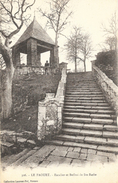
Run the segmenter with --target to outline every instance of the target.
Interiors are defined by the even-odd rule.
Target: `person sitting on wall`
[[[48,61],[46,61],[45,66],[45,73],[47,76],[49,69],[49,65]]]

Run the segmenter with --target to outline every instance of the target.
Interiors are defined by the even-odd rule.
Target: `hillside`
[[[46,95],[46,92],[50,93],[56,93],[57,87],[61,76],[60,73],[59,73],[52,75],[38,75],[34,73],[32,74],[18,77],[20,78],[18,79],[14,78],[13,81],[13,113],[12,117],[5,121],[1,124],[1,129],[7,129],[19,132],[23,130],[31,131],[35,133],[37,128],[37,124],[38,106],[38,101],[40,101],[44,99]]]

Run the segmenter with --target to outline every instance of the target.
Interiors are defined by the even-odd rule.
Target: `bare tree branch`
[[[70,0],[52,0],[51,4],[50,2],[49,4],[50,8],[50,12],[49,13],[45,13],[47,12],[41,10],[40,8],[39,11],[42,15],[43,16],[47,18],[47,23],[48,27],[54,30],[55,34],[55,43],[57,43],[58,36],[62,34],[61,33],[64,29],[65,26],[68,22],[67,21],[70,16],[71,16],[72,12],[69,12],[69,13],[66,11],[67,5],[68,4]],[[64,16],[67,15],[66,17]]]
[[[25,16],[26,11],[33,6],[36,0],[33,0],[33,2],[29,4],[30,3],[26,3],[26,0],[18,1],[20,0],[13,1],[15,0],[7,1],[1,0],[0,3],[2,7],[2,9],[6,12],[8,17],[9,17],[9,23],[13,24],[13,25],[17,28],[8,33],[8,30],[6,35],[6,31],[5,31],[1,29],[0,31],[2,35],[2,37],[3,35],[5,39],[6,37],[5,45],[8,46],[9,44],[9,39],[11,39],[14,35],[18,33],[23,25],[24,21],[27,21],[27,17],[28,18],[30,17]],[[15,2],[18,5],[16,6],[14,5]],[[9,5],[10,6],[5,6],[5,5]],[[4,4],[2,3],[5,2]],[[15,6],[15,8],[13,7]],[[8,4],[5,4],[6,3]],[[9,8],[6,8],[7,7]]]
[[[9,43],[11,38],[20,31],[20,30],[24,23],[27,19],[28,18],[30,17],[25,15],[25,14],[29,8],[31,8],[34,4],[36,0],[32,0],[32,2],[30,3],[26,2],[26,0],[19,0],[21,1],[17,0],[16,1],[14,0],[1,0],[0,3],[0,7],[3,12],[2,14],[1,21],[1,25],[0,32],[3,37],[4,37],[5,41],[5,46],[9,47]],[[13,26],[10,26],[8,30],[6,29],[5,28],[5,22],[11,24]],[[8,28],[8,24],[7,25]],[[14,28],[15,27],[17,28]]]
[[[7,38],[7,36],[3,30],[0,30],[0,32],[3,36],[3,37]]]
[[[91,45],[90,36],[88,34],[84,34],[82,31],[82,29],[78,27],[74,27],[73,30],[72,34],[68,39],[66,45],[65,43],[65,48],[67,52],[67,58],[75,63],[75,72],[77,72],[77,67],[78,59],[84,63],[84,69],[86,72],[86,61],[91,55],[91,51],[93,50]]]
[[[105,46],[109,46],[109,50],[113,49],[113,46],[116,51],[117,47],[117,43],[118,29],[118,20],[116,12],[112,15],[112,16],[110,20],[109,21],[109,26],[108,24],[107,28],[105,24],[102,24],[102,29],[106,36],[106,39],[104,43],[107,45]],[[106,49],[108,50],[107,47]]]

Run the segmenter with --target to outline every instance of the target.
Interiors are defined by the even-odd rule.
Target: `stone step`
[[[81,94],[76,94],[70,93],[72,94],[67,94],[64,96],[69,97],[85,97],[94,98],[92,97],[98,98],[96,97],[101,97],[106,98],[102,95],[104,94],[96,94],[98,95],[94,94],[83,94],[85,95]]]
[[[111,110],[111,107],[109,106],[81,106],[83,105],[78,106],[72,105],[68,105],[64,104],[64,110],[65,108],[71,110],[71,109],[76,110],[84,110],[82,111],[87,110],[104,110],[106,113],[107,110]]]
[[[75,79],[77,80],[73,79],[75,80],[68,80],[68,77],[67,80],[67,84],[70,85],[70,81],[72,85],[75,84],[79,84],[79,86],[98,86],[97,83],[92,80],[85,82],[87,81],[82,81]]]
[[[74,81],[75,80],[72,81],[68,80],[68,78],[66,83],[68,87],[70,87],[76,85],[79,85],[81,87],[100,87],[94,82],[90,81],[86,82],[87,81],[83,82],[85,81],[76,81],[78,80]],[[70,82],[71,82],[71,86],[70,86]]]
[[[109,104],[105,101],[107,100],[100,100],[90,99],[92,100],[88,99],[73,99],[65,97],[65,102],[74,102],[87,103],[106,103]]]
[[[93,86],[98,86],[98,84],[91,80],[84,80],[86,81],[82,80],[79,80],[76,78],[72,80],[68,80],[68,77],[67,80],[67,86],[70,87],[74,85],[78,85],[82,87],[85,86],[89,86],[89,85]],[[71,85],[70,86],[70,84],[71,84]],[[88,85],[87,85],[87,84],[88,84]]]
[[[59,134],[61,135],[56,135],[55,139],[57,140],[64,141],[77,142],[84,142],[85,137],[83,136],[77,136],[71,135]]]
[[[111,139],[96,137],[80,136],[69,135],[61,134],[60,135],[56,135],[55,139],[62,141],[66,141],[80,143],[82,142],[83,143],[98,145],[113,146],[118,146],[118,140],[116,139]]]
[[[85,113],[73,112],[69,111],[71,112],[65,112],[64,110],[63,115],[63,116],[67,116],[70,117],[68,116],[77,117],[88,117],[92,118],[105,119],[115,119],[116,117],[116,115],[104,114],[95,114]]]
[[[70,82],[67,81],[66,85],[68,89],[69,88],[75,87],[76,89],[76,87],[85,88],[98,88],[96,89],[100,88],[95,84],[90,83],[86,84],[87,83],[83,84],[79,82],[78,83],[74,83],[73,81],[73,85],[72,83],[70,87]]]
[[[85,92],[87,91],[81,91],[69,90],[71,91],[67,90],[66,91],[66,96],[68,93],[68,95],[72,94],[70,95],[102,95],[104,94],[100,91],[95,91],[97,92],[93,91],[94,92],[89,91]]]
[[[86,101],[79,101],[81,102],[77,101],[64,101],[65,106],[66,105],[70,105],[73,106],[71,105],[78,106],[82,106],[80,105],[85,106],[95,106],[93,107],[100,106],[105,106],[105,107],[109,106],[109,104],[105,102],[91,102],[87,103]]]
[[[104,129],[107,131],[113,131],[118,132],[118,128],[117,124],[115,125],[104,125]]]
[[[71,107],[71,108],[64,107],[63,111],[66,112],[71,112],[82,113],[80,112],[84,113],[88,113],[93,114],[93,113],[98,114],[114,114],[116,113],[112,110],[101,110],[94,108],[96,109],[89,109],[79,108],[81,109]]]
[[[76,79],[75,81],[75,78],[71,80],[67,78],[67,83],[69,86],[71,82],[72,85],[77,84],[79,84],[81,86],[87,85],[85,86],[91,85],[97,86],[97,83],[92,80],[84,80],[86,81],[82,80],[80,80]],[[88,85],[87,84],[88,82]]]
[[[110,146],[118,146],[118,139],[110,139],[104,138],[90,137],[85,137],[85,140],[84,138],[85,143],[97,144],[101,145]]]
[[[106,102],[105,98],[104,97],[98,98],[100,97],[93,97],[95,98],[89,97],[69,97],[65,96],[65,101],[78,101],[82,102],[80,101],[84,102],[82,101],[91,102]]]
[[[71,129],[76,128],[74,129],[78,128],[76,129],[82,129],[95,130],[104,130],[104,128],[102,124],[92,124],[78,123],[73,123],[69,122],[71,123],[65,122],[67,123],[63,123],[63,127],[66,128],[73,128]]]
[[[113,132],[103,131],[103,137],[108,138],[117,138],[118,140],[118,132]]]
[[[77,135],[84,136],[91,136],[98,137],[109,138],[109,139],[113,138],[118,139],[118,132],[113,132],[103,131],[103,132],[99,130],[92,130],[78,129],[70,128],[72,129],[68,128],[62,128],[62,133],[65,134]]]
[[[95,88],[91,89],[93,88],[87,89],[82,88],[84,89],[82,89],[78,87],[79,88],[75,88],[74,87],[70,88],[66,88],[66,92],[88,92],[86,93],[91,92],[100,92],[102,90],[98,89],[93,89]]]
[[[63,122],[63,127],[66,128],[76,128],[80,129],[95,130],[109,131],[112,132],[118,132],[118,126],[114,125],[109,125],[97,124],[93,124],[79,123],[65,122]]]
[[[68,122],[81,123],[87,123],[96,124],[111,125],[116,125],[116,123],[117,125],[116,120],[110,119],[101,119],[95,118],[91,119],[93,118],[89,118],[83,117],[84,118],[80,117],[65,117],[64,115],[63,120],[64,122]]]
[[[70,81],[67,80],[67,86],[70,87],[79,85],[81,87],[93,87],[91,86],[95,87],[99,87],[98,86],[97,84],[92,82],[92,81],[87,83],[85,80],[85,82],[81,81],[83,82],[79,81],[73,81],[70,86]]]
[[[80,86],[79,84],[77,85],[73,85],[69,86],[67,85],[66,89],[69,90],[73,89],[72,90],[74,89],[75,90],[92,90],[96,91],[97,90],[101,90],[96,86]]]
[[[66,86],[68,88],[74,88],[72,87],[77,88],[77,87],[82,88],[88,88],[86,89],[92,88],[93,89],[94,88],[99,89],[99,86],[95,84],[91,83],[86,83],[88,84],[84,83],[82,85],[82,82],[74,82],[70,84],[71,83],[67,81]]]
[[[73,77],[68,75],[67,80],[68,82],[71,81],[82,83],[85,83],[86,85],[86,81],[89,83],[94,84],[92,83],[96,84],[96,81],[92,78],[94,77],[88,78],[84,78],[84,80],[81,76],[81,78],[77,76]]]
[[[78,129],[74,129],[70,128],[72,129],[68,128],[62,128],[62,133],[64,134],[68,134],[71,135],[69,134],[74,135],[78,136],[76,135],[85,136],[91,136],[98,137],[102,137],[102,131],[97,131],[99,130],[94,131],[92,130]]]
[[[84,73],[68,74],[67,79],[66,87],[64,104],[63,113],[63,121],[61,134],[55,136],[55,140],[47,141],[48,144],[51,143],[56,145],[60,145],[74,147],[79,147],[101,151],[111,153],[118,153],[118,128],[116,125],[116,116],[114,111],[105,99],[105,97],[99,87],[93,79],[91,71],[86,73]]]
[[[118,154],[118,147],[104,146],[100,145],[96,145],[85,143],[79,143],[66,141],[54,140],[46,140],[46,143],[49,144],[58,145],[63,146],[74,147],[78,147],[87,149],[91,149],[96,150],[101,152],[101,151],[109,153],[113,153]]]
[[[79,74],[81,73],[74,75],[73,73],[73,76],[71,72],[71,74],[69,73],[68,72],[67,79],[73,80],[74,78],[74,81],[76,77],[77,81],[85,81],[87,78],[87,81],[92,82],[90,81],[95,82],[95,80],[94,80],[92,75],[90,76],[89,74],[89,78],[87,75],[87,77],[83,77],[83,76]],[[84,72],[84,74],[85,74],[85,73]]]
[[[76,73],[69,73],[67,74],[68,78],[67,76],[68,80],[70,77],[70,79],[77,78],[79,80],[84,80],[84,82],[86,78],[88,81],[92,79],[93,82],[93,77],[91,72],[85,72],[87,73],[83,72],[78,72]]]
[[[90,96],[92,95],[88,96],[83,96],[75,95],[77,96],[73,95],[65,95],[65,99],[74,99],[75,101],[75,99],[88,100],[105,100],[105,97],[103,96]]]
[[[96,83],[96,82],[93,78],[93,76],[89,77],[86,78],[86,77],[83,78],[82,76],[78,77],[80,76],[76,75],[74,77],[71,75],[67,75],[67,81],[75,81],[75,78],[77,82],[81,82],[82,83],[88,81],[86,82],[92,83]]]
[[[77,75],[73,77],[68,75],[67,77],[67,81],[72,81],[76,82],[74,81],[81,83],[86,83],[86,81],[89,83],[95,83],[96,85],[96,81],[92,78],[94,77],[87,78],[83,78],[80,76],[79,78]]]

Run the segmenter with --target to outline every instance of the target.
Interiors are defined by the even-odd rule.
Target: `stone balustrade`
[[[34,66],[30,67],[25,65],[20,65],[22,66],[17,66],[17,67],[14,74],[15,78],[19,78],[19,76],[32,73],[41,74],[41,75],[46,73],[45,72],[45,71],[43,67],[32,67]]]
[[[62,69],[62,74],[60,82],[59,82],[57,90],[56,95],[52,93],[47,93],[46,96],[45,100],[42,102],[39,101],[38,106],[38,119],[37,134],[38,140],[43,140],[47,138],[49,139],[50,138],[55,134],[57,134],[61,131],[62,125],[62,113],[64,101],[65,84],[66,82],[66,67]]]
[[[48,68],[46,72],[45,71],[45,66],[38,67],[34,66],[31,67],[26,65],[21,65],[17,66],[17,68],[15,70],[15,74],[14,72],[15,78],[19,78],[19,76],[27,74],[35,73],[39,75],[39,74],[42,75],[44,74],[49,75],[53,74],[57,72],[57,68],[49,67]]]
[[[107,100],[113,108],[115,111],[118,117],[118,87],[114,84],[112,80],[107,77],[98,67],[97,68],[93,62],[92,67],[92,69],[94,76],[95,79],[101,88],[105,95]],[[118,125],[118,120],[117,123]]]

